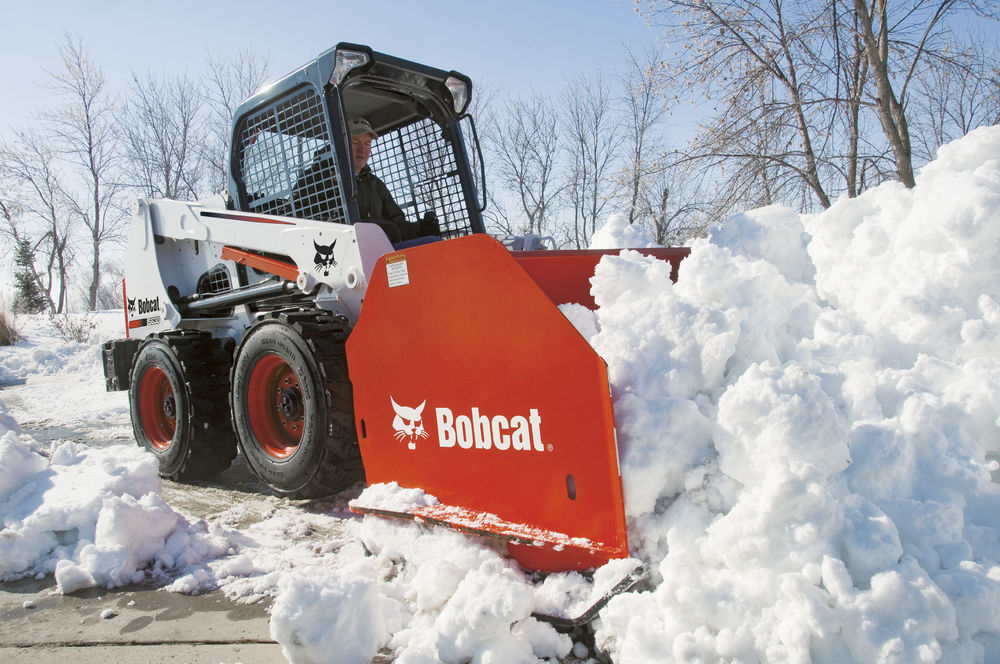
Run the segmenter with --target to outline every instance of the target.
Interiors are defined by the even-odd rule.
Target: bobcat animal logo
[[[422,424],[422,412],[426,404],[426,399],[419,406],[413,407],[401,406],[390,396],[391,403],[395,413],[395,417],[393,421],[394,438],[399,441],[407,440],[409,449],[416,449],[416,442],[418,438],[428,438],[429,436]]]
[[[130,315],[134,315],[136,310],[136,302],[138,298],[127,298],[127,302],[128,312]]]
[[[330,245],[320,245],[314,239],[314,247],[316,251],[314,258],[315,267],[314,268],[317,272],[321,272],[324,277],[329,276],[330,270],[337,265],[337,261],[334,259],[333,252],[336,241],[335,239]]]

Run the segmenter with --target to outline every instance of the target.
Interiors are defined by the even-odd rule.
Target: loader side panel
[[[348,341],[349,368],[354,390],[359,441],[369,484],[396,482],[404,487],[421,488],[447,505],[497,516],[506,523],[525,524],[584,543],[581,547],[554,545],[541,562],[529,552],[526,567],[554,569],[590,568],[613,558],[629,556],[611,401],[605,363],[501,244],[485,235],[473,235],[382,256],[373,273],[360,318]]]
[[[549,297],[554,304],[578,303],[590,309],[596,309],[596,305],[590,291],[590,279],[594,274],[597,264],[604,255],[617,255],[621,249],[591,250],[530,251],[514,252],[514,256],[522,268]],[[690,253],[689,248],[643,248],[633,250],[647,256],[654,256],[671,264],[671,279],[676,282],[680,261]]]

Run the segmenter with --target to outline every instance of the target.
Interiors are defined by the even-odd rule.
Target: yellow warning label
[[[397,254],[386,257],[386,267],[388,286],[392,288],[409,284],[408,268],[405,254]]]

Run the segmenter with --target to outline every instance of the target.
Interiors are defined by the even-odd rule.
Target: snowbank
[[[614,389],[633,547],[657,568],[657,587],[652,592],[618,597],[603,613],[597,641],[619,661],[996,661],[1000,656],[1000,495],[987,454],[1000,452],[997,317],[1000,280],[1000,127],[977,131],[942,150],[940,159],[921,171],[914,191],[888,184],[809,218],[779,207],[756,210],[731,219],[709,239],[695,242],[675,285],[665,282],[662,265],[631,252],[601,261],[592,285],[597,303],[592,344],[608,361]]]
[[[18,436],[18,432],[5,418],[0,425],[0,516],[4,525],[0,535],[0,579],[9,579],[54,574],[58,592],[67,593],[93,586],[115,587],[144,580],[148,574],[161,577],[182,561],[185,566],[215,558],[231,551],[226,537],[211,533],[204,522],[192,524],[159,498],[160,482],[156,458],[135,446],[120,446],[92,449],[68,441],[55,445],[46,458]],[[0,412],[6,413],[6,406],[0,400]]]

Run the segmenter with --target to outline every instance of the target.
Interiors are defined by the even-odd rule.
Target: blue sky
[[[103,68],[110,89],[125,90],[131,71],[200,76],[205,72],[205,52],[227,57],[249,48],[270,56],[273,77],[287,73],[342,40],[363,43],[381,51],[445,69],[454,69],[515,95],[561,87],[564,79],[600,68],[609,74],[623,66],[625,44],[637,50],[658,36],[636,13],[631,0],[512,0],[489,2],[446,0],[271,1],[247,0],[240,2],[209,0],[140,1],[0,0],[6,31],[0,43],[0,87],[5,101],[0,106],[0,135],[13,126],[26,126],[33,113],[53,106],[58,102],[48,88],[46,70],[59,69],[57,45],[64,32],[79,36],[95,63]]]

